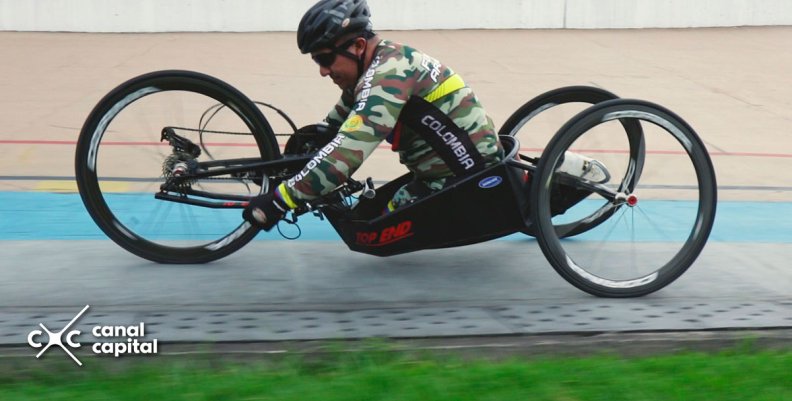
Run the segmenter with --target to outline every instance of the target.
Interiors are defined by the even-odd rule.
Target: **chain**
[[[247,186],[248,184],[254,181],[248,177],[235,177],[229,174],[224,175],[199,178],[184,184],[189,185],[202,181],[220,181],[225,180],[238,182]],[[242,132],[222,131],[173,126],[172,129],[204,134],[202,133],[241,136],[252,136],[252,133]],[[276,133],[275,136],[280,136],[287,137],[293,135],[290,133]],[[285,178],[286,176],[273,175],[268,178]],[[170,162],[166,161],[169,169],[175,161]],[[171,178],[164,174],[163,178],[167,179]]]
[[[252,133],[223,131],[200,129],[173,126],[172,128],[178,130],[182,130],[192,132],[202,133],[217,134],[231,135],[244,136],[253,135]],[[276,133],[273,135],[278,136],[287,137],[293,135],[292,133]]]

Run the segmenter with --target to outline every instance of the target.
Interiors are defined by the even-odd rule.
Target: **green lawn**
[[[34,363],[26,362],[23,369],[7,365],[0,368],[0,400],[293,400],[537,400],[569,401],[588,400],[616,401],[621,400],[681,400],[736,401],[759,400],[792,401],[792,351],[741,351],[733,350],[714,354],[690,353],[632,358],[618,356],[517,358],[503,361],[385,352],[352,352],[305,360],[288,359],[235,362],[193,357],[176,357],[136,360],[90,359],[82,369],[65,363],[43,369]]]

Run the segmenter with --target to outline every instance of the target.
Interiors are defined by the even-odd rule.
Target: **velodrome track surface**
[[[453,250],[429,251],[383,259],[352,253],[324,225],[312,224],[300,241],[257,240],[229,258],[208,265],[160,266],[135,257],[106,239],[92,223],[74,191],[73,154],[78,130],[91,108],[110,89],[132,76],[159,69],[191,69],[219,77],[255,99],[275,103],[301,124],[319,120],[336,99],[336,89],[329,80],[319,78],[314,64],[296,51],[292,33],[110,35],[0,32],[0,150],[0,344],[25,344],[28,333],[43,322],[59,329],[87,304],[92,307],[77,327],[147,323],[150,335],[165,341],[232,341],[352,338],[379,336],[405,337],[792,327],[792,141],[788,138],[792,123],[792,27],[680,30],[546,31],[453,31],[387,32],[382,36],[414,45],[456,68],[475,89],[498,125],[525,100],[552,88],[577,84],[601,86],[622,96],[647,99],[666,106],[683,116],[705,140],[715,162],[719,187],[719,212],[710,242],[693,268],[670,287],[642,299],[600,300],[576,290],[552,271],[534,240],[518,237]],[[384,181],[402,172],[393,153],[381,148],[358,174]]]

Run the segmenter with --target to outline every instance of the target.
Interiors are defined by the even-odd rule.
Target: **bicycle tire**
[[[199,239],[200,244],[182,244],[178,241],[168,242],[152,239],[152,233],[160,229],[152,222],[153,230],[145,234],[136,231],[130,222],[119,217],[120,209],[115,207],[115,194],[102,190],[106,183],[97,171],[97,160],[111,159],[117,148],[124,148],[128,153],[116,156],[121,159],[132,154],[131,143],[128,150],[120,145],[111,150],[110,146],[119,144],[108,141],[106,146],[102,147],[104,137],[111,137],[117,133],[111,129],[125,110],[142,99],[148,99],[154,95],[170,97],[175,96],[211,101],[227,106],[231,120],[236,119],[236,124],[247,129],[255,141],[247,151],[267,161],[281,155],[272,129],[260,110],[243,94],[228,84],[216,78],[196,72],[177,70],[165,70],[148,73],[131,79],[118,86],[101,99],[86,119],[78,139],[75,160],[76,179],[82,200],[92,219],[109,238],[126,250],[138,256],[158,263],[171,264],[189,264],[206,263],[227,256],[241,248],[255,237],[259,230],[242,219],[239,210],[235,212],[239,221],[228,223],[227,232],[217,229],[219,238]],[[192,214],[187,208],[200,208],[192,205],[179,205],[181,213]],[[144,212],[137,219],[156,217]],[[135,170],[145,168],[139,163],[130,167]],[[199,224],[188,217],[188,224]],[[153,147],[158,146],[157,142],[148,144]],[[186,114],[188,105],[181,112]],[[216,235],[212,230],[207,236]],[[138,199],[150,199],[142,195]],[[102,156],[103,151],[107,152],[108,156]],[[148,110],[153,114],[159,110]]]
[[[618,99],[594,105],[575,116],[557,132],[541,156],[531,189],[532,218],[538,229],[537,240],[545,256],[555,270],[568,282],[587,293],[602,297],[638,297],[660,290],[680,277],[693,263],[703,250],[714,223],[717,199],[717,185],[712,162],[702,141],[688,123],[666,108],[642,100]],[[562,240],[555,230],[551,214],[552,200],[548,188],[562,175],[555,172],[562,154],[586,134],[596,132],[602,124],[626,118],[640,120],[652,126],[652,143],[661,147],[657,150],[645,150],[652,158],[648,165],[676,166],[681,172],[670,169],[646,169],[631,190],[621,185],[618,190],[626,196],[616,197],[614,203],[619,203],[610,216],[620,211],[619,218],[591,234],[591,239]],[[660,174],[666,172],[673,179],[683,176],[689,179],[685,185],[675,185]],[[656,199],[638,200],[645,194],[654,193]],[[671,221],[675,215],[680,215],[679,222]],[[625,236],[619,237],[617,230],[624,230]],[[652,178],[644,179],[650,170]],[[654,207],[658,213],[645,210]],[[630,204],[623,202],[631,196]],[[668,205],[673,205],[674,209],[669,212]],[[634,270],[636,277],[628,276]],[[671,195],[659,195],[666,191]],[[681,219],[691,217],[690,221]]]
[[[519,132],[520,128],[541,113],[556,106],[569,103],[582,103],[595,104],[608,100],[619,99],[617,95],[609,91],[595,87],[578,85],[558,88],[540,94],[525,103],[512,114],[501,127],[498,134],[499,136],[506,135],[514,137]]]
[[[533,98],[516,110],[507,120],[499,131],[499,135],[505,135],[516,137],[521,128],[542,112],[557,106],[569,103],[578,103],[597,104],[602,102],[619,98],[616,94],[600,88],[580,85],[559,88],[548,91]],[[578,221],[557,225],[556,230],[563,237],[571,237],[585,232],[597,226],[610,217],[610,210],[604,208],[596,211]],[[622,124],[630,140],[634,141],[638,146],[630,147],[636,151],[633,156],[638,163],[635,173],[639,178],[641,171],[642,149],[639,145],[642,141],[642,132],[641,125],[634,120],[623,120]],[[535,226],[532,224],[521,231],[527,235],[536,237]]]

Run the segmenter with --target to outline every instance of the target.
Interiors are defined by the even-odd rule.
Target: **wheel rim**
[[[239,209],[211,209],[154,199],[166,177],[183,167],[194,168],[194,162],[215,159],[272,157],[270,146],[251,133],[256,129],[262,129],[260,121],[253,121],[248,106],[226,87],[204,78],[177,76],[170,75],[140,80],[118,89],[102,102],[106,107],[92,112],[94,125],[86,124],[84,135],[90,137],[85,165],[88,192],[94,194],[92,215],[111,222],[110,227],[102,227],[113,239],[143,257],[152,258],[148,253],[155,249],[158,255],[192,255],[196,260],[221,250],[230,243],[249,240],[257,231],[241,220]],[[260,193],[261,188],[249,179],[227,177],[223,179],[196,180],[190,185],[200,190],[248,196]],[[174,132],[204,147],[198,158],[186,157],[184,153],[174,157],[172,146],[160,141],[163,127],[173,127]]]
[[[711,230],[715,211],[715,180],[710,160],[696,134],[679,118],[656,105],[615,101],[617,105],[601,107],[565,127],[568,134],[554,143],[550,152],[544,153],[540,186],[548,188],[562,180],[563,175],[549,173],[558,166],[564,150],[569,149],[604,162],[615,177],[621,177],[606,185],[620,196],[611,202],[597,194],[592,194],[562,215],[550,217],[549,207],[556,201],[548,190],[538,198],[536,218],[541,227],[543,250],[560,273],[580,288],[598,295],[617,296],[643,295],[663,287],[681,275],[699,254]],[[618,119],[636,118],[644,122],[644,159],[639,165],[644,169],[639,178],[633,169],[638,165],[626,156],[636,153],[628,150],[631,145],[623,133],[619,134]],[[562,240],[556,232],[545,228],[550,225],[558,226],[591,214],[595,210],[608,210],[610,217],[596,227],[572,240]]]
[[[596,87],[572,86],[553,90],[540,95],[526,103],[509,118],[502,128],[500,134],[517,137],[521,142],[521,154],[541,152],[542,144],[546,144],[550,138],[538,135],[542,127],[553,128],[562,125],[572,117],[591,105],[619,98],[615,94]],[[580,234],[598,225],[609,218],[617,209],[603,204],[600,208],[592,209],[588,215],[581,215],[578,219],[558,222],[555,229],[560,237],[568,237]],[[641,124],[637,120],[626,119],[621,122],[630,144],[629,148],[633,171],[631,180],[624,182],[625,188],[630,190],[641,174],[643,163],[643,139]],[[523,231],[530,235],[535,235],[533,226]],[[530,121],[535,121],[528,128],[526,127]],[[554,132],[549,129],[546,132]]]

